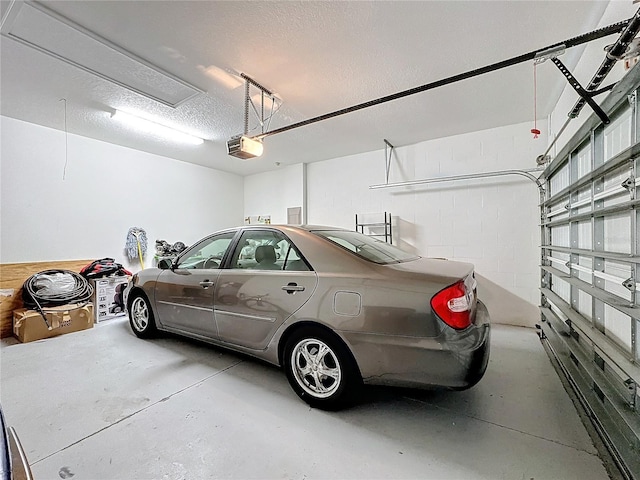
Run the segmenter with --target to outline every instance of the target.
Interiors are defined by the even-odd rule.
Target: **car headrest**
[[[276,259],[276,254],[274,246],[270,245],[261,245],[256,248],[255,254],[255,258],[258,263],[264,263],[262,262],[271,263],[275,263]]]

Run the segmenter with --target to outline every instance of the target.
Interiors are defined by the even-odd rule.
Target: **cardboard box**
[[[94,310],[96,323],[106,320],[125,315],[124,297],[123,293],[129,281],[129,276],[117,276],[111,277],[98,278],[92,281],[94,286]]]
[[[40,313],[34,310],[30,310],[23,308],[17,309],[13,311],[13,330],[14,334],[20,341],[24,343],[87,329],[92,328],[94,323],[93,318],[93,306],[89,304],[79,308],[77,305],[67,305],[46,310],[45,315],[52,330],[48,329]]]

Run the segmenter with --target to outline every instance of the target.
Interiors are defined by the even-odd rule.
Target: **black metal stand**
[[[375,237],[384,238],[384,241],[391,244],[393,241],[392,232],[392,228],[391,213],[387,212],[384,212],[384,222],[373,222],[367,223],[363,222],[359,222],[358,218],[358,214],[355,215],[355,219],[356,231],[360,233],[364,234],[368,236]],[[380,234],[376,234],[370,233],[365,232],[365,227],[369,230],[372,228],[384,228],[384,233]]]

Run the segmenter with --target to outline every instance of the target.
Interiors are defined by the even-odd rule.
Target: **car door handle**
[[[208,280],[205,280],[198,283],[201,285],[204,289],[206,289],[214,285],[214,282]]]
[[[286,293],[292,294],[298,291],[304,291],[305,287],[304,286],[300,286],[293,282],[281,287],[283,291],[284,290],[288,292]]]

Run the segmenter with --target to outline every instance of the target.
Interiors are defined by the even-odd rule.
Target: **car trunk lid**
[[[463,329],[475,322],[475,318],[477,302],[477,283],[475,279],[474,268],[473,264],[442,259],[419,258],[415,260],[394,264],[384,265],[388,273],[404,276],[419,276],[432,288],[437,285],[430,302],[431,307],[436,316],[450,326],[457,329]]]
[[[383,265],[389,273],[394,272],[408,274],[414,274],[440,280],[444,286],[466,278],[473,273],[474,268],[473,264],[454,261],[449,261],[445,259],[437,259],[420,257],[415,260],[399,263]]]

